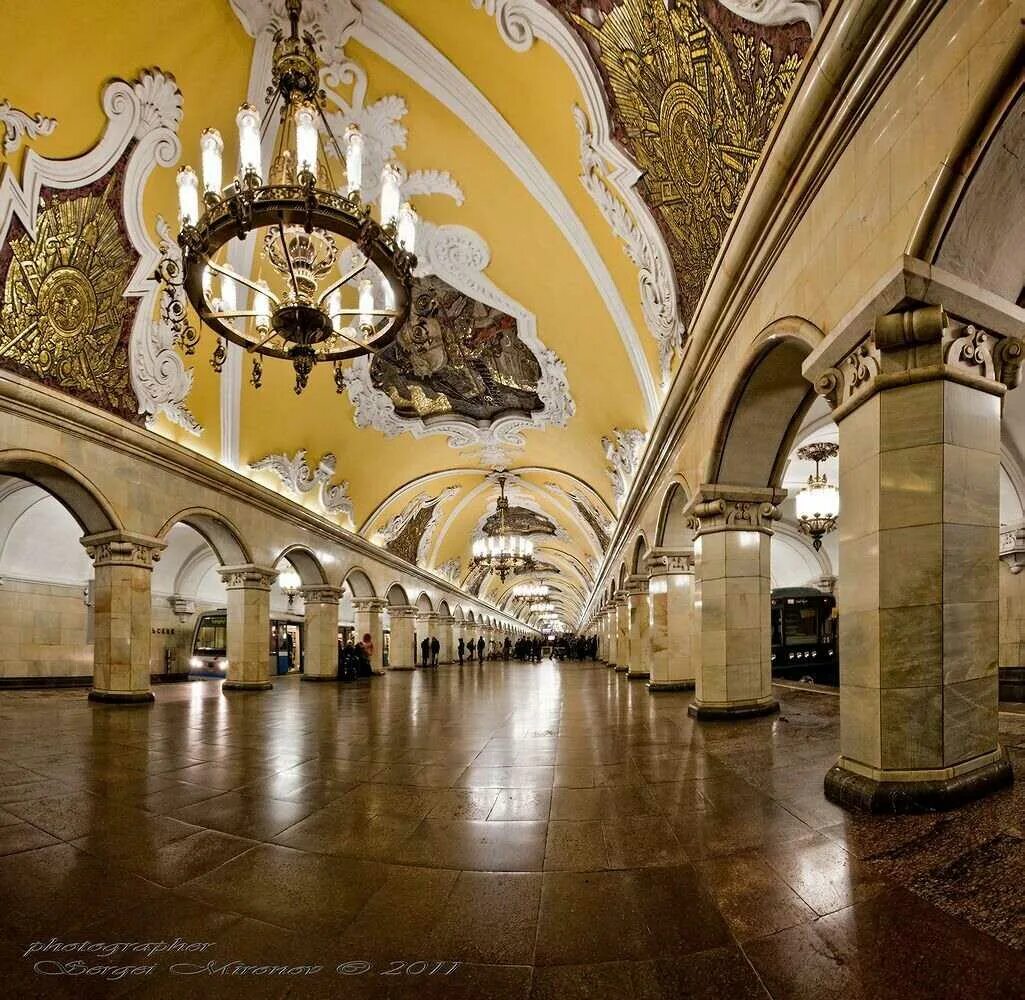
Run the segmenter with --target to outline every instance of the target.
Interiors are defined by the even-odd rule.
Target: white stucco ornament
[[[816,32],[822,17],[822,9],[820,0],[717,0],[721,5],[738,16],[754,23],[769,26],[782,26],[803,21],[807,23],[812,34]],[[673,0],[667,0],[667,9],[672,6]]]
[[[269,470],[277,474],[287,492],[294,496],[300,496],[318,487],[320,506],[325,514],[341,514],[353,520],[353,505],[348,493],[348,481],[331,485],[337,464],[336,456],[331,452],[325,453],[314,471],[306,458],[306,449],[300,449],[292,456],[285,454],[272,454],[249,465],[253,471]]]

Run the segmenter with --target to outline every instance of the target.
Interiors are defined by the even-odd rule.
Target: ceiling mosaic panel
[[[554,0],[555,4],[585,40],[603,77],[615,136],[643,170],[637,187],[663,232],[677,272],[682,317],[690,319],[749,178],[795,78],[811,38],[809,24],[799,18],[792,24],[764,25],[737,15],[717,0]],[[745,10],[744,2],[730,5]]]
[[[515,319],[460,292],[435,275],[416,280],[411,317],[394,342],[374,356],[370,371],[374,387],[388,394],[399,416],[427,418],[432,416],[456,414],[477,421],[489,421],[506,412],[534,413],[544,408],[537,391],[542,372],[539,363],[530,348],[520,339]]]
[[[549,518],[535,511],[522,506],[510,505],[506,514],[506,523],[509,529],[522,534],[542,534],[554,536],[558,530],[555,523]],[[489,536],[498,534],[500,530],[500,519],[497,512],[489,516],[485,521],[482,528],[483,533]]]
[[[139,404],[131,383],[129,344],[136,303],[124,295],[138,259],[126,233],[120,210],[125,159],[110,174],[89,186],[62,192],[44,188],[34,234],[27,233],[17,217],[12,221],[7,240],[0,251],[0,366],[131,420],[139,420]]]

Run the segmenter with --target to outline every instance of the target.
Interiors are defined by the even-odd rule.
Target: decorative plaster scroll
[[[623,430],[615,428],[611,437],[603,437],[601,442],[604,453],[609,465],[608,474],[611,481],[617,509],[621,509],[639,463],[645,438],[643,431],[636,429]]]
[[[138,300],[129,341],[130,375],[139,410],[148,419],[160,413],[197,435],[202,429],[183,403],[193,381],[173,346],[173,336],[154,317],[161,285],[156,276],[161,254],[143,220],[143,193],[154,166],[173,167],[181,152],[177,132],[182,116],[182,96],[172,76],[157,69],[147,69],[133,82],[116,80],[107,85],[101,98],[108,123],[97,145],[81,157],[64,160],[49,160],[29,149],[25,157],[21,184],[8,169],[0,177],[0,244],[5,240],[13,217],[18,219],[28,234],[34,234],[40,213],[46,211],[43,189],[70,190],[88,187],[111,173],[123,156],[128,155],[123,178],[122,215],[129,242],[139,257],[124,292],[125,297]]]
[[[569,392],[564,363],[537,336],[535,315],[500,290],[483,272],[490,260],[490,251],[485,241],[474,231],[462,226],[421,223],[418,228],[416,250],[418,262],[415,277],[436,275],[461,292],[516,319],[519,338],[532,351],[542,371],[535,390],[544,408],[532,415],[511,413],[500,417],[483,426],[457,414],[441,415],[426,418],[399,416],[387,394],[373,386],[370,357],[357,358],[344,375],[357,426],[372,427],[391,437],[407,431],[417,438],[432,434],[444,434],[453,448],[480,449],[480,458],[488,464],[504,464],[507,450],[521,449],[525,444],[524,429],[565,425],[576,410]]]
[[[753,23],[769,26],[781,26],[804,21],[809,25],[810,33],[814,35],[821,21],[822,11],[821,0],[716,0],[719,4],[738,16]],[[668,10],[671,0],[666,0]]]
[[[39,114],[31,115],[10,105],[9,101],[3,99],[0,103],[0,124],[3,128],[3,144],[5,153],[14,153],[25,138],[35,138],[52,134],[57,125],[57,120]]]
[[[327,64],[332,64],[340,58],[340,50],[351,35],[361,16],[358,4],[352,0],[305,0],[302,6],[300,25],[302,30],[312,35],[318,56]],[[255,39],[264,34],[273,35],[278,29],[287,29],[289,21],[284,0],[230,0],[230,4],[246,31]]]
[[[674,358],[682,345],[685,328],[680,318],[671,264],[658,250],[638,224],[624,202],[613,191],[603,159],[597,150],[587,115],[579,106],[573,106],[573,116],[580,138],[581,182],[618,238],[623,242],[626,254],[637,267],[642,308],[649,329],[658,341],[662,383],[668,382]]]
[[[330,486],[330,481],[335,473],[337,462],[336,456],[331,451],[324,454],[315,471],[311,469],[306,457],[306,449],[299,449],[292,458],[285,454],[273,454],[250,464],[250,468],[257,471],[270,470],[277,474],[288,493],[299,496],[319,487],[319,503],[326,514],[342,514],[353,520],[353,504],[348,495],[348,481]]]

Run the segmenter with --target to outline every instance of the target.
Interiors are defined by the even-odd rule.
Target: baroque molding
[[[738,16],[753,23],[768,26],[783,26],[803,21],[808,24],[812,37],[817,30],[822,18],[821,0],[716,0],[719,4]]]
[[[3,133],[3,147],[6,154],[15,153],[25,138],[31,139],[51,135],[58,124],[56,119],[37,114],[32,115],[12,106],[6,99],[0,102],[0,123]]]
[[[436,528],[443,504],[462,489],[458,484],[444,488],[435,498],[423,492],[407,504],[405,508],[387,522],[377,533],[386,544],[398,538],[418,514],[427,508],[431,508],[431,515],[418,540],[415,562],[420,565],[424,559],[434,532]]]
[[[686,328],[680,316],[672,263],[649,238],[636,221],[630,210],[615,192],[608,176],[604,160],[596,148],[594,135],[586,112],[575,104],[572,111],[580,142],[581,182],[614,233],[624,245],[624,250],[631,261],[638,269],[639,290],[643,312],[648,328],[659,344],[660,371],[663,384],[669,380],[674,360],[682,348]]]
[[[434,434],[446,435],[451,448],[477,450],[483,463],[499,466],[506,464],[507,452],[525,447],[524,430],[566,425],[575,412],[575,404],[569,392],[565,363],[538,338],[535,315],[503,292],[483,273],[490,261],[490,249],[482,237],[468,227],[422,222],[418,228],[415,252],[418,260],[415,276],[437,276],[462,293],[515,318],[519,336],[536,358],[542,371],[536,390],[544,408],[534,414],[506,414],[483,426],[458,414],[422,418],[398,415],[389,396],[372,384],[370,357],[357,358],[344,373],[345,385],[354,410],[354,421],[358,427],[372,427],[391,437],[407,432],[418,438]]]
[[[760,488],[713,485],[702,486],[690,510],[690,524],[697,536],[720,531],[757,531],[771,535],[774,522],[781,517],[780,505],[786,496],[786,491],[772,488]]]
[[[645,439],[643,431],[636,429],[622,430],[616,427],[610,436],[603,437],[600,442],[608,464],[607,472],[611,481],[617,510],[621,509],[631,483],[638,467]]]
[[[568,490],[557,483],[548,480],[545,485],[547,489],[557,496],[561,497],[577,510],[579,519],[584,525],[602,552],[607,548],[611,532],[615,522],[612,518],[590,501],[588,497],[580,491],[575,489]]]
[[[462,559],[457,556],[449,559],[437,566],[435,572],[451,582],[457,582],[461,575]]]
[[[142,71],[135,81],[114,80],[103,90],[102,105],[108,122],[98,143],[82,156],[65,160],[49,160],[30,149],[25,157],[20,185],[9,168],[0,175],[0,243],[5,239],[12,219],[16,217],[30,235],[35,233],[43,187],[68,190],[84,187],[109,174],[125,153],[129,157],[125,168],[122,213],[129,241],[139,258],[124,295],[138,301],[129,344],[131,384],[138,401],[139,412],[148,420],[161,413],[195,435],[203,430],[184,404],[192,385],[192,376],[175,348],[178,342],[172,329],[157,314],[161,283],[156,274],[161,264],[161,249],[155,244],[143,219],[143,199],[146,183],[155,166],[170,167],[177,162],[181,149],[178,131],[182,116],[182,96],[173,77],[155,68]],[[158,232],[163,222],[157,219]]]
[[[327,515],[341,514],[353,521],[353,504],[348,494],[348,481],[333,485],[329,484],[336,471],[337,459],[333,452],[325,452],[314,471],[308,463],[306,449],[299,449],[292,457],[285,454],[272,454],[249,464],[249,468],[255,471],[269,470],[277,474],[287,492],[294,496],[303,495],[319,487],[319,504]]]

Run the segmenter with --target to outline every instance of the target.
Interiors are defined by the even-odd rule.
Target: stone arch
[[[454,611],[452,612],[457,621],[461,622],[465,620],[465,614],[463,609],[461,605],[456,605]]]
[[[440,603],[438,607],[438,613],[446,617],[451,617],[451,612],[450,607],[447,600],[443,599]]]
[[[691,547],[693,543],[693,532],[688,526],[684,512],[690,498],[688,489],[682,479],[675,479],[669,486],[663,498],[659,513],[655,538],[656,547],[672,549],[683,549]]]
[[[631,561],[631,574],[641,574],[645,572],[646,568],[646,557],[648,550],[648,545],[644,534],[640,533],[637,537],[634,544]]]
[[[123,530],[123,523],[110,503],[90,480],[66,463],[45,453],[16,449],[0,451],[0,475],[6,475],[33,483],[53,496],[69,511],[86,535],[98,534],[108,531]]]
[[[714,446],[708,464],[705,482],[762,488],[779,485],[795,437],[809,408],[816,398],[814,388],[802,373],[802,363],[823,338],[822,332],[810,322],[799,317],[785,317],[772,323],[756,337],[741,377],[720,420]]]
[[[468,623],[472,625],[476,623],[475,612],[471,608],[466,619]]]
[[[426,592],[421,592],[417,598],[415,604],[418,611],[422,613],[433,612],[434,608],[433,604],[429,596]]]
[[[618,589],[620,590],[624,589],[628,574],[626,561],[624,561],[620,566],[617,577]]]
[[[376,597],[375,589],[371,580],[365,571],[358,567],[351,567],[344,578],[343,584],[355,598]]]
[[[1020,40],[1008,52],[955,139],[909,241],[907,253],[954,272],[1012,301],[1018,300],[1024,283],[1025,255],[1020,249],[1025,243],[1025,189],[1020,166],[1025,149],[1025,46]]]
[[[406,590],[397,582],[391,585],[388,590],[386,596],[389,606],[393,607],[402,606],[407,607],[411,604]]]
[[[282,559],[286,560],[298,574],[303,586],[327,585],[328,579],[322,564],[315,554],[308,548],[300,544],[294,544],[285,548],[271,565],[276,566]]]
[[[213,550],[221,566],[235,566],[248,564],[252,562],[251,550],[242,538],[241,533],[233,523],[223,515],[207,508],[194,507],[180,511],[167,520],[156,535],[163,540],[176,523],[184,523],[200,534]]]

